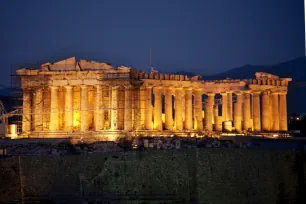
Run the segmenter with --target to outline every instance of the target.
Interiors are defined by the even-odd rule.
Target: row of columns
[[[152,87],[148,87],[144,89],[140,89],[145,92],[141,96],[144,101],[145,111],[143,121],[144,128],[148,130],[163,130],[162,109],[162,92],[165,96],[165,128],[168,130],[194,130],[201,131],[205,130],[212,131],[214,121],[216,129],[220,131],[220,120],[218,116],[218,107],[214,106],[215,93],[207,93],[208,97],[204,104],[205,108],[204,126],[203,127],[202,104],[202,89],[182,88],[165,88],[163,92],[162,87],[154,87],[152,93]],[[235,93],[238,99],[234,104],[234,115],[233,110],[232,93],[221,93],[222,97],[222,105],[221,128],[224,121],[233,121],[233,125],[237,131],[247,130],[251,129],[255,131],[259,131],[263,130],[270,131],[287,130],[287,117],[286,92],[276,93],[263,92],[262,101],[262,112],[260,106],[260,92],[254,92],[246,91],[242,93]],[[124,92],[124,130],[129,131],[134,130],[132,117],[133,115],[132,97],[134,88],[130,85],[125,87]],[[59,129],[58,87],[51,85],[50,90],[51,101],[50,104],[50,130],[54,131]],[[80,89],[80,130],[85,131],[89,129],[88,114],[88,86],[82,85]],[[65,115],[64,122],[66,130],[71,130],[73,126],[73,86],[65,86]],[[96,96],[94,116],[95,126],[95,130],[103,130],[104,116],[102,100],[102,86],[96,84]],[[34,121],[36,130],[42,130],[42,117],[43,107],[42,102],[43,94],[42,89],[35,90],[34,105]],[[118,130],[118,112],[119,86],[111,87],[111,130]],[[23,121],[22,131],[30,131],[31,123],[31,96],[29,90],[24,90]],[[175,98],[175,123],[173,119],[172,96],[174,92]],[[152,107],[152,95],[154,92],[154,107]],[[252,95],[252,116],[251,113],[251,93]],[[192,98],[194,95],[194,104],[192,104]],[[251,125],[251,117],[253,120]]]

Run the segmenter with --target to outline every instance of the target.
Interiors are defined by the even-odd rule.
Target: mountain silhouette
[[[304,57],[299,57],[299,58],[285,62],[279,64],[266,66],[256,65],[245,65],[241,67],[235,68],[228,71],[224,72],[211,76],[208,77],[216,79],[222,79],[227,77],[235,79],[252,78],[256,77],[255,76],[255,72],[265,72],[280,76],[281,77],[292,77],[295,82],[302,81],[306,81],[306,58]]]
[[[298,113],[306,112],[306,105],[305,107],[306,99],[306,57],[304,56],[289,61],[273,65],[268,66],[254,65],[246,65],[223,72],[212,76],[203,76],[203,79],[223,79],[227,78],[238,79],[244,79],[255,78],[255,72],[265,72],[276,75],[282,77],[289,77],[293,79],[289,84],[287,99],[287,104],[288,114],[293,112]]]

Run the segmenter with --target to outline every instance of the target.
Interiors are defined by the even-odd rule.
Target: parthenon
[[[287,131],[287,104],[286,99],[288,87],[291,78],[281,78],[271,74],[260,72],[255,73],[255,79],[245,79],[202,80],[200,76],[189,77],[184,75],[156,73],[147,73],[125,66],[115,67],[105,63],[84,60],[76,61],[75,57],[54,63],[48,63],[42,64],[40,69],[23,68],[16,71],[21,80],[21,87],[23,91],[22,122],[22,129],[19,135],[23,137],[70,137],[74,135],[82,135],[109,140],[115,140],[118,136],[139,134],[148,135],[168,135],[175,134],[179,135],[202,134],[206,132],[238,132]]]

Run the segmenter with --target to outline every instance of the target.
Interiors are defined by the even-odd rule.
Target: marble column
[[[219,122],[220,124],[219,118],[220,118],[218,114],[218,105],[214,105],[213,108],[214,124],[214,130],[217,131],[221,131],[222,129],[222,125],[220,126]]]
[[[88,112],[89,111],[88,106],[88,89],[87,85],[81,85],[80,102],[80,130],[83,131],[87,131],[89,129]]]
[[[25,88],[24,90],[23,88],[23,108],[22,125],[22,132],[24,132],[25,133],[30,131],[31,129],[31,98],[30,89]]]
[[[197,131],[201,131],[203,130],[202,113],[202,90],[200,89],[196,89],[194,92],[194,114],[195,128]]]
[[[242,128],[242,97],[241,93],[236,93],[237,100],[234,106],[235,106],[234,109],[234,126],[236,131],[241,132]]]
[[[125,98],[124,115],[124,130],[127,131],[131,131],[133,129],[132,122],[132,86],[130,85],[125,87]]]
[[[226,121],[228,120],[227,113],[228,102],[227,97],[227,93],[221,93],[222,99],[222,121]]]
[[[175,88],[175,118],[176,130],[180,130],[179,131],[183,130],[183,120],[182,116],[183,112],[181,111],[183,111],[182,102],[183,93],[182,92],[182,88]]]
[[[59,126],[59,122],[58,107],[58,87],[54,86],[52,86],[50,87],[51,93],[50,110],[50,130],[53,131],[58,130]]]
[[[228,104],[226,105],[228,105],[227,112],[227,119],[228,121],[232,121],[233,119],[232,108],[233,110],[232,106],[233,102],[232,104],[232,92],[228,92],[227,95],[228,100]]]
[[[169,87],[168,86],[165,92],[165,128],[168,130],[173,130],[173,115],[172,98],[173,88]]]
[[[154,87],[154,98],[155,96],[154,105],[154,126],[156,130],[158,130],[162,131],[163,126],[162,121],[162,104],[161,87]]]
[[[147,88],[146,86],[146,108],[145,123],[145,127],[147,130],[151,130],[153,129],[152,124],[152,117],[153,119],[152,110],[152,87],[148,86]]]
[[[118,130],[118,107],[119,91],[119,86],[113,86],[112,88],[112,92],[111,109],[111,130]]]
[[[260,92],[254,92],[253,94],[252,92],[253,109],[252,113],[253,117],[253,127],[254,131],[261,131],[260,108]]]
[[[263,91],[262,102],[262,129],[265,131],[270,131],[271,127],[270,129],[270,117],[271,119],[270,110],[270,97],[268,92],[266,90],[264,93]]]
[[[279,107],[280,105],[279,114],[279,119],[280,117],[279,121],[280,125],[279,123],[279,130],[283,131],[287,131],[288,130],[287,123],[287,102],[286,98],[287,96],[287,92],[281,92],[280,95],[280,102]]]
[[[251,127],[250,122],[251,115],[250,112],[250,92],[248,91],[244,93],[244,98],[243,115],[243,128],[244,130],[248,130]]]
[[[101,110],[100,109],[101,113],[101,117],[100,120],[101,124],[101,128],[103,131],[106,127],[105,118],[105,113],[107,113],[107,104],[105,100],[104,99],[104,98],[106,94],[109,90],[107,90],[105,86],[101,86],[101,100],[100,104]]]
[[[279,99],[277,91],[276,93],[272,93],[272,118],[273,116],[272,129],[274,131],[279,131]]]
[[[193,126],[192,113],[192,88],[186,88],[185,91],[185,129],[190,131],[193,130]]]
[[[205,129],[208,131],[212,131],[213,129],[212,124],[213,110],[214,100],[215,94],[213,93],[208,93],[208,98],[205,104],[205,118],[204,116],[205,124]]]
[[[132,95],[133,101],[132,99],[133,116],[133,128],[136,130],[140,130],[141,128],[141,111],[140,94],[140,87],[133,87],[132,91]]]
[[[145,126],[146,109],[146,87],[142,86],[140,88],[140,110],[141,114],[140,119],[141,117],[140,122],[140,127],[142,130]]]
[[[34,112],[34,130],[37,131],[41,131],[43,128],[43,103],[42,88],[37,88],[35,91],[34,102],[33,106]]]
[[[96,90],[96,94],[95,109],[94,122],[95,120],[95,130],[98,131],[103,129],[103,121],[104,117],[102,109],[102,86],[100,85],[95,85]]]
[[[73,128],[73,87],[71,86],[65,86],[65,117],[65,130],[67,131],[71,131]]]

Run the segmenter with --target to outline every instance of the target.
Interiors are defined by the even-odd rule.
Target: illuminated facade
[[[115,140],[118,136],[139,134],[144,135],[166,135],[175,134],[179,135],[204,134],[208,132],[233,131],[239,132],[248,131],[287,131],[287,109],[286,97],[288,85],[290,78],[282,78],[266,73],[256,72],[256,78],[236,80],[231,79],[207,81],[201,80],[199,76],[189,77],[183,75],[152,73],[146,73],[124,66],[116,68],[107,64],[84,60],[77,62],[74,57],[59,62],[42,64],[40,69],[29,69],[25,68],[17,70],[17,74],[21,77],[21,84],[23,92],[22,132],[18,133],[20,137],[91,137],[97,140]]]

